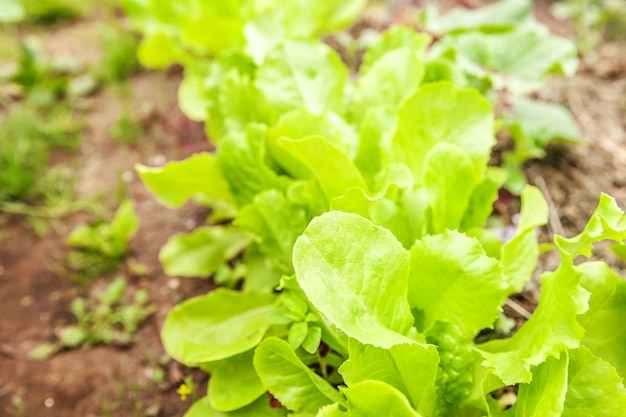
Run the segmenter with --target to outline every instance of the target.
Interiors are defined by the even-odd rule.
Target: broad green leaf
[[[222,0],[218,2],[196,2],[190,3],[179,26],[184,42],[197,49],[203,50],[205,54],[216,54],[234,48],[243,46],[245,42],[241,10],[243,3],[237,0]],[[211,28],[210,32],[206,28]]]
[[[243,286],[243,291],[271,292],[277,287],[280,280],[281,274],[273,268],[266,256],[262,254],[258,245],[255,242],[246,248],[243,261],[246,269],[245,280]]]
[[[427,7],[424,19],[424,24],[428,31],[441,34],[459,32],[479,30],[484,31],[501,31],[511,29],[532,19],[532,5],[530,1],[522,0],[505,0],[475,9],[468,9],[460,7],[455,7],[449,12],[442,16],[438,13],[434,7]]]
[[[290,38],[315,37],[320,37],[322,34],[344,28],[356,20],[361,11],[367,4],[367,0],[348,0],[339,2],[332,0],[320,0],[315,2],[311,2],[306,0],[294,0],[287,2],[277,1],[279,7],[285,8],[287,30]]]
[[[255,84],[264,95],[267,101],[280,113],[297,108],[305,107],[312,115],[320,115],[326,111],[332,111],[341,108],[344,85],[347,75],[347,70],[338,55],[326,45],[309,41],[297,40],[290,40],[285,42],[271,53],[257,71]]]
[[[626,320],[626,281],[620,276],[611,270],[609,266],[604,263],[596,262],[591,262],[580,265],[584,273],[582,279],[582,286],[591,293],[588,311],[579,317],[579,321],[585,329],[585,337],[582,342],[596,356],[605,360],[615,367],[622,378],[626,378],[626,328],[624,324]]]
[[[261,252],[266,255],[270,262],[283,273],[289,275],[293,273],[292,258],[293,246],[297,238],[304,230],[308,223],[304,209],[289,202],[282,193],[275,190],[268,190],[257,195],[251,204],[242,208],[237,215],[235,225],[255,235]]]
[[[270,149],[270,154],[281,151],[280,146],[275,146],[278,138],[283,137],[291,139],[300,139],[311,136],[322,136],[350,157],[354,155],[358,142],[357,134],[353,126],[349,124],[337,114],[329,112],[317,116],[313,115],[304,109],[296,109],[282,115],[274,125],[270,128],[269,132],[270,140],[267,142]]]
[[[577,321],[577,316],[587,310],[589,293],[580,286],[581,271],[573,266],[572,260],[567,253],[562,252],[562,261],[557,271],[544,273],[541,278],[541,286],[542,290],[537,308],[529,320],[511,338],[500,340],[493,340],[478,346],[485,360],[483,364],[494,369],[494,373],[507,385],[518,383],[528,383],[532,378],[531,367],[545,362],[548,357],[558,358],[563,351],[578,347],[585,331]]]
[[[216,200],[226,204],[234,204],[234,198],[214,155],[207,153],[198,153],[184,160],[170,162],[163,167],[149,167],[141,165],[136,165],[136,169],[147,187],[155,196],[160,203],[168,207],[173,208],[181,206],[189,199],[194,198],[200,202],[209,203]]]
[[[396,29],[383,35],[378,44],[373,45],[366,55],[367,67],[361,67],[361,76],[356,83],[351,103],[353,117],[359,124],[371,109],[384,106],[396,109],[409,97],[414,93],[422,81],[425,71],[424,52],[429,40],[428,36],[416,34],[408,29]],[[392,45],[396,48],[383,50],[382,45],[388,46]],[[405,45],[399,44],[406,41]]]
[[[349,188],[342,196],[332,199],[330,203],[330,209],[358,214],[369,219],[376,225],[389,229],[405,247],[410,247],[415,240],[408,227],[409,215],[399,201],[401,192],[412,187],[414,182],[411,172],[404,164],[390,164],[376,177],[374,186],[378,193],[371,197],[364,188],[356,187]]]
[[[558,237],[557,244],[574,257],[582,255],[590,258],[593,248],[593,243],[607,239],[613,240],[621,244],[626,238],[626,216],[622,210],[617,206],[615,199],[602,193],[598,206],[583,231],[577,236],[567,239]]]
[[[243,30],[245,35],[246,40],[245,51],[258,65],[262,64],[267,54],[277,47],[285,36],[286,29],[283,23],[285,19],[285,11],[281,8],[272,8],[262,12],[254,19],[246,23]]]
[[[291,158],[281,158],[278,162],[292,175],[301,179],[314,178],[319,185],[327,200],[340,196],[350,187],[368,188],[360,173],[346,154],[321,136],[311,136],[302,139],[294,140],[283,138],[278,139],[278,144]]]
[[[227,289],[217,289],[206,295],[187,300],[174,307],[166,319],[161,336],[163,344],[170,356],[188,365],[193,365],[225,359],[250,350],[258,344],[272,324],[265,317],[273,308],[273,304],[276,298],[274,295],[249,292],[243,293]]]
[[[567,390],[568,368],[569,357],[567,353],[562,353],[559,359],[550,357],[533,371],[533,380],[528,384],[521,384],[519,387],[518,397],[515,405],[515,417],[533,417],[541,415],[547,417],[561,417],[564,409],[564,403]]]
[[[477,175],[482,174],[490,157],[491,147],[495,144],[493,115],[491,105],[476,91],[458,89],[449,82],[438,82],[424,85],[402,105],[398,112],[398,124],[392,140],[393,153],[395,162],[402,162],[410,167],[417,181],[421,180],[428,151],[440,142],[447,142],[456,145],[465,151],[471,160]]]
[[[466,231],[473,228],[482,228],[493,211],[493,203],[498,199],[498,192],[505,180],[505,173],[498,168],[489,167],[480,181],[473,190],[466,209],[464,215],[461,225],[461,230]]]
[[[392,198],[388,198],[383,194],[371,198],[363,188],[354,187],[347,190],[344,195],[331,200],[330,210],[338,210],[349,213],[355,213],[372,221],[375,225],[384,227],[393,233],[396,238],[406,247],[410,247],[415,239],[408,226],[408,211]]]
[[[568,382],[568,389],[565,399],[564,409],[562,417],[611,417],[621,415],[626,409],[626,389],[623,384],[623,380],[615,371],[612,365],[593,355],[586,348],[582,347],[570,352],[570,359],[567,378]],[[623,344],[620,350],[623,352]]]
[[[253,364],[254,349],[235,356],[219,361],[212,373],[208,389],[208,397],[211,405],[215,410],[224,411],[233,411],[244,407],[252,403],[265,394],[266,390],[258,376]]]
[[[548,219],[548,206],[540,191],[536,187],[526,186],[521,194],[522,205],[520,221],[515,237],[503,245],[500,258],[504,269],[504,273],[510,282],[510,294],[520,292],[531,278],[536,267],[536,263],[539,255],[539,247],[536,233],[536,229],[546,224]]]
[[[270,189],[284,190],[291,180],[281,177],[269,168],[266,162],[266,139],[264,129],[258,126],[251,126],[244,132],[231,132],[228,136],[221,139],[217,153],[217,158],[219,166],[234,195],[235,199],[240,207],[252,203],[255,196],[261,192]]]
[[[570,75],[574,73],[578,64],[577,51],[574,43],[533,26],[529,28],[520,27],[510,32],[490,34],[473,32],[447,37],[437,45],[437,50],[452,50],[456,52],[457,62],[469,73],[478,77],[490,77],[496,89],[506,89],[517,94],[528,93],[542,87],[547,76],[551,74],[563,74]]]
[[[162,27],[157,27],[145,32],[137,50],[137,55],[141,64],[149,68],[164,68],[177,62],[184,56],[184,52],[178,42]]]
[[[298,282],[312,304],[335,325],[349,336],[367,344],[387,348],[399,343],[412,343],[405,335],[410,329],[413,321],[407,300],[407,280],[409,264],[408,254],[390,232],[357,215],[334,211],[326,213],[312,221],[296,242],[294,249],[294,265]]]
[[[349,345],[349,359],[340,367],[339,371],[348,386],[352,386],[360,382],[368,380],[382,381],[392,386],[404,394],[409,400],[414,408],[418,409],[424,398],[434,387],[439,357],[436,347],[432,345],[410,344],[399,344],[387,349],[362,344],[351,338]]]
[[[348,400],[348,405],[349,415],[355,417],[378,417],[383,416],[406,417],[420,417],[420,414],[412,408],[406,397],[398,390],[385,382],[373,380],[369,380],[360,382],[342,390]]]
[[[457,146],[443,142],[435,145],[428,153],[424,162],[424,173],[422,179],[430,210],[428,214],[430,222],[428,229],[430,233],[436,234],[451,229],[459,229],[469,205],[473,191],[480,181],[480,177],[476,172],[468,155]]]
[[[0,0],[0,23],[14,23],[22,21],[26,16],[26,14],[23,6],[19,0]]]
[[[210,103],[207,103],[208,100],[206,96],[205,88],[205,77],[199,75],[192,72],[187,72],[180,85],[178,91],[178,104],[182,112],[190,119],[196,121],[204,121],[208,118]],[[199,156],[204,154],[195,154]]]
[[[283,408],[275,408],[270,406],[269,398],[263,396],[251,404],[243,408],[229,412],[225,412],[216,410],[212,407],[209,398],[205,397],[195,402],[191,407],[184,415],[184,417],[257,417],[261,416],[266,417],[283,417],[287,416],[287,411]]]
[[[392,160],[392,138],[397,116],[395,110],[388,107],[380,107],[376,106],[369,111],[362,121],[360,127],[358,134],[358,143],[357,152],[354,158],[354,162],[370,186],[372,186],[376,177]]]
[[[253,122],[267,124],[274,118],[274,111],[270,107],[259,90],[254,86],[253,82],[256,66],[252,60],[238,51],[230,51],[209,62],[194,60],[193,64],[189,64],[186,77],[203,77],[203,84],[194,92],[195,96],[194,100],[203,99],[204,111],[208,115],[207,124],[208,131],[212,141],[218,144],[224,135],[232,135],[233,131],[240,132],[245,132],[248,124]]]
[[[215,273],[219,266],[236,256],[251,243],[251,238],[241,231],[229,226],[208,226],[199,228],[188,234],[178,234],[172,237],[168,241],[160,250],[159,257],[165,271],[169,276],[208,277]]]
[[[271,337],[264,340],[256,349],[254,357],[254,365],[266,389],[280,401],[287,409],[297,412],[315,414],[323,406],[338,402],[343,402],[341,395],[332,386],[303,363],[298,357],[288,343],[275,337]]]
[[[582,135],[572,115],[566,108],[558,104],[538,101],[522,97],[512,96],[510,100],[512,105],[512,113],[510,117],[505,116],[505,125],[515,140],[515,147],[540,148],[542,152],[537,154],[529,150],[531,156],[543,157],[543,149],[552,141],[580,143]]]
[[[502,273],[502,268],[496,260],[487,256],[478,241],[456,231],[448,231],[442,234],[426,237],[417,241],[410,251],[411,263],[408,298],[412,308],[421,310],[423,314],[422,329],[427,330],[438,321],[455,324],[464,336],[472,338],[482,329],[492,327],[506,297],[507,284]]]
[[[419,33],[408,27],[400,26],[393,26],[382,34],[379,39],[368,48],[363,58],[363,62],[359,68],[361,75],[366,75],[375,64],[379,61],[387,54],[399,50],[403,50],[412,51],[415,55],[420,56],[425,53],[427,48],[431,41],[431,37],[424,33]]]

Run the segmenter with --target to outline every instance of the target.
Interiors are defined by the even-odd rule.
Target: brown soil
[[[190,229],[202,222],[206,213],[190,204],[174,212],[161,207],[145,189],[134,173],[133,164],[154,162],[160,159],[179,159],[201,150],[210,150],[201,126],[187,120],[176,107],[176,89],[181,77],[180,72],[174,69],[166,73],[144,72],[132,77],[126,94],[105,90],[89,100],[83,118],[85,127],[79,157],[73,162],[79,179],[78,190],[81,195],[103,194],[107,207],[113,208],[120,185],[124,184],[141,219],[140,230],[132,241],[132,258],[149,266],[147,276],[137,277],[127,274],[133,291],[145,287],[158,311],[137,331],[135,344],[125,350],[110,346],[87,347],[62,352],[45,361],[30,361],[25,354],[39,343],[54,339],[55,329],[73,321],[69,306],[74,297],[98,293],[113,277],[102,277],[89,287],[82,287],[53,272],[55,260],[68,250],[62,240],[72,228],[90,218],[80,215],[69,217],[61,228],[42,238],[37,237],[18,218],[0,220],[0,415],[17,416],[182,416],[191,401],[182,402],[175,391],[185,376],[191,376],[200,385],[199,393],[205,388],[206,379],[202,374],[171,361],[162,363],[164,352],[159,339],[159,330],[168,311],[181,299],[211,290],[209,281],[171,278],[164,274],[158,262],[158,250],[173,233]],[[527,168],[529,182],[539,187],[550,204],[551,214],[548,232],[572,237],[582,229],[597,203],[602,191],[614,196],[622,207],[626,207],[626,97],[626,42],[603,43],[586,57],[577,76],[567,79],[554,78],[540,96],[566,104],[575,113],[588,145],[553,148],[545,160],[529,162]],[[93,49],[78,41],[89,33],[89,28],[101,24],[97,20],[81,22],[56,29],[46,42],[46,51],[60,54],[67,53],[69,47],[84,60],[95,60]],[[142,113],[146,136],[135,145],[129,146],[111,141],[105,132],[126,108],[136,112],[148,108]],[[571,34],[571,27],[551,17],[542,5],[537,14],[558,33]],[[533,287],[517,300],[524,308],[531,309],[538,293]],[[545,256],[539,270],[552,269],[557,261],[554,256]],[[602,255],[618,268],[622,262],[605,251]],[[160,369],[164,371],[164,379],[156,383],[152,375]]]

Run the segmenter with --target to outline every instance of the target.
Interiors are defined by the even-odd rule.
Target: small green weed
[[[68,21],[76,20],[88,12],[91,5],[89,1],[71,0],[22,0],[22,4],[25,12],[25,20],[35,24],[50,25]]]
[[[577,38],[577,42],[580,52],[585,53],[592,49],[594,46],[604,35],[622,37],[626,36],[626,10],[624,6],[623,0],[563,0],[554,4],[553,8],[554,12],[558,17],[572,20],[576,26]]]
[[[39,345],[28,354],[32,359],[44,359],[53,355],[64,348],[77,348],[84,345],[111,344],[118,346],[126,346],[132,343],[132,337],[142,322],[156,310],[155,306],[147,305],[148,295],[145,290],[138,290],[131,302],[125,302],[125,297],[127,286],[126,280],[122,278],[116,278],[100,296],[94,299],[87,299],[80,297],[74,299],[71,305],[71,310],[78,322],[74,325],[68,325],[61,328],[57,333],[58,340],[54,343],[44,343]]]
[[[142,122],[135,117],[132,112],[127,109],[125,109],[117,120],[107,129],[107,133],[110,138],[118,142],[126,144],[133,144],[138,142],[143,134],[144,128]]]
[[[76,146],[78,137],[78,128],[67,113],[60,109],[53,111],[54,117],[50,117],[49,121],[44,120],[35,110],[27,108],[13,110],[5,119],[1,120],[3,128],[0,132],[0,195],[0,201],[34,201],[41,200],[48,190],[37,183],[46,175],[49,152],[55,148],[67,148],[71,149]]]
[[[103,32],[102,37],[104,56],[99,66],[98,78],[107,84],[118,83],[125,80],[137,72],[140,68],[137,56],[137,48],[138,42],[136,38],[133,34],[118,28],[107,27]]]
[[[115,270],[128,253],[128,243],[137,230],[139,221],[130,201],[125,201],[120,206],[111,222],[99,221],[93,224],[76,228],[66,239],[67,244],[74,248],[68,255],[65,261],[66,267],[64,273],[77,282],[85,283],[98,276]]]

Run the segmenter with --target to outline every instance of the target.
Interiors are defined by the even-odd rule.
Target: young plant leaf
[[[242,208],[237,215],[234,224],[254,234],[258,242],[260,250],[279,271],[286,275],[293,275],[292,256],[293,246],[297,238],[304,230],[308,223],[304,209],[289,202],[281,192],[274,190],[268,190],[257,195],[251,204]]]
[[[171,276],[208,277],[215,273],[221,265],[234,257],[246,248],[251,242],[251,237],[239,230],[230,226],[200,227],[190,234],[179,234],[172,237],[161,249],[159,258],[166,273]]]
[[[482,174],[489,159],[491,148],[495,143],[493,115],[491,105],[475,90],[460,90],[447,81],[422,85],[414,95],[404,102],[398,112],[398,123],[392,141],[394,161],[405,163],[412,171],[418,184],[421,184],[426,157],[430,149],[440,142],[446,142],[456,145],[465,151],[471,159],[476,173]]]
[[[348,400],[348,405],[349,415],[355,417],[379,417],[385,415],[397,417],[421,417],[419,413],[412,408],[408,400],[400,391],[384,382],[375,380],[367,380],[356,384],[342,390]]]
[[[334,403],[343,403],[343,398],[330,384],[302,363],[291,347],[284,341],[274,337],[266,338],[257,348],[254,357],[254,365],[265,387],[288,409],[296,412],[314,414],[322,407]]]
[[[569,357],[565,351],[559,358],[550,357],[533,371],[533,380],[528,384],[521,384],[519,387],[518,397],[515,405],[515,417],[534,417],[539,415],[547,417],[561,417],[564,409],[564,403],[567,390],[568,369]]]
[[[235,356],[219,361],[211,374],[211,377],[208,389],[208,397],[211,405],[215,410],[224,411],[233,411],[244,407],[252,403],[265,394],[266,390],[258,376],[253,365],[254,349]]]
[[[187,300],[177,305],[168,315],[161,334],[163,343],[169,355],[185,364],[193,365],[225,359],[250,350],[259,344],[271,324],[265,317],[272,309],[276,299],[274,295],[249,292],[241,293],[226,289],[217,289],[206,295]]]
[[[235,201],[214,155],[207,153],[198,153],[185,160],[170,162],[163,167],[154,168],[137,164],[136,169],[146,186],[156,197],[159,202],[167,207],[174,208],[181,206],[189,199],[193,198],[197,201],[210,205],[211,201],[218,200],[222,203],[226,203],[234,205]]]
[[[348,387],[361,382],[371,380],[382,381],[392,386],[404,394],[409,400],[415,409],[419,409],[422,402],[425,398],[434,388],[439,358],[435,345],[407,344],[399,344],[387,349],[362,344],[351,338],[349,345],[349,359],[338,369]]]
[[[433,146],[428,153],[424,162],[423,182],[426,196],[428,200],[428,217],[430,221],[428,227],[429,233],[434,234],[459,228],[462,222],[469,204],[473,191],[480,181],[480,177],[475,171],[470,158],[463,150],[456,146],[448,143],[443,142]]]
[[[422,328],[425,332],[437,321],[451,323],[459,328],[462,335],[472,338],[482,329],[492,327],[506,297],[507,283],[502,273],[502,268],[496,260],[487,256],[478,241],[456,231],[449,231],[442,234],[426,237],[417,241],[411,250],[411,266],[409,282],[409,301],[412,308],[421,310],[423,314]]]
[[[582,286],[591,293],[588,311],[579,317],[579,322],[585,329],[585,337],[582,342],[594,355],[605,360],[615,367],[618,373],[622,378],[626,378],[626,329],[624,325],[626,321],[626,281],[612,270],[607,264],[598,262],[588,262],[579,267],[584,271],[581,280]]]
[[[507,242],[502,246],[500,259],[504,269],[504,275],[508,278],[510,287],[509,293],[520,293],[531,277],[536,267],[536,263],[539,256],[539,247],[536,234],[536,229],[546,224],[548,220],[548,206],[540,191],[536,187],[526,186],[521,194],[522,205],[520,221],[515,237]]]
[[[620,415],[626,408],[626,390],[623,379],[615,371],[612,365],[595,356],[585,347],[570,351],[570,358],[567,376],[568,384],[568,389],[565,399],[562,417],[610,417]]]
[[[298,282],[313,305],[336,326],[350,336],[366,344],[387,348],[399,343],[414,343],[406,336],[413,322],[407,298],[407,282],[409,263],[408,253],[388,230],[374,226],[369,220],[357,215],[334,211],[326,213],[312,221],[296,242],[294,249],[294,265]]]
[[[341,108],[344,86],[347,75],[347,70],[337,53],[322,43],[300,40],[288,40],[274,50],[257,70],[255,85],[264,95],[267,101],[279,114],[297,108],[304,108],[313,115],[319,116],[326,111],[333,111]]]

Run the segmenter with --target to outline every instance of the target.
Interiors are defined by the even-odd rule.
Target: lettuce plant
[[[158,66],[177,60],[185,65],[186,76],[179,92],[181,107],[192,117],[206,122],[217,153],[204,153],[160,167],[137,166],[145,184],[163,204],[175,208],[190,199],[214,209],[206,226],[172,237],[159,254],[167,274],[211,277],[228,286],[241,283],[241,290],[222,288],[182,302],[171,311],[162,330],[163,345],[173,358],[211,373],[208,395],[194,404],[186,417],[283,415],[306,416],[545,416],[612,415],[626,405],[621,337],[607,338],[625,312],[619,301],[623,282],[602,263],[574,264],[575,257],[589,256],[594,242],[604,239],[625,240],[626,222],[613,200],[605,195],[585,231],[573,238],[556,237],[555,246],[562,259],[559,268],[542,276],[542,297],[531,319],[514,335],[477,344],[476,336],[496,323],[508,296],[521,291],[534,273],[539,250],[535,229],[547,223],[548,208],[539,191],[531,186],[523,189],[521,219],[514,237],[505,243],[484,227],[506,174],[488,165],[495,129],[493,108],[484,95],[457,80],[478,78],[456,64],[446,67],[450,53],[431,56],[429,37],[406,28],[391,28],[369,47],[358,70],[347,68],[335,51],[314,38],[349,23],[365,4],[361,1],[335,2],[165,2],[156,0],[128,3],[128,11],[147,34],[139,51],[141,60]],[[505,411],[490,394],[507,386],[518,390],[516,405]]]

